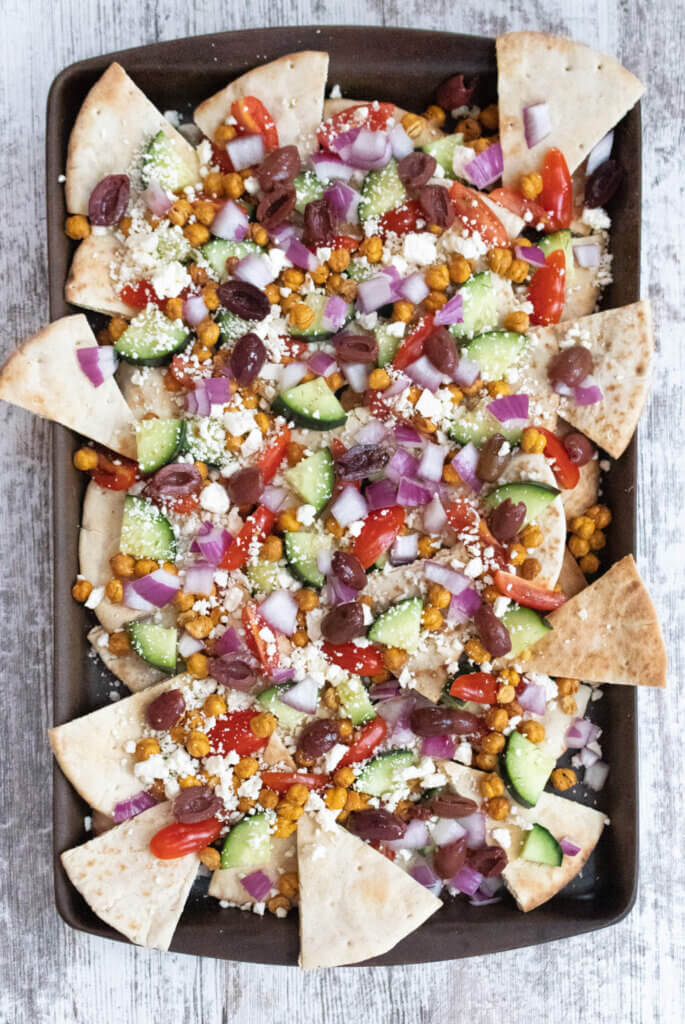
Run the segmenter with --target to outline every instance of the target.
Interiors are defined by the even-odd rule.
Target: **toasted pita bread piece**
[[[521,175],[539,170],[546,151],[554,147],[561,149],[572,174],[597,143],[633,107],[644,91],[643,84],[613,57],[603,55],[580,43],[544,33],[527,31],[506,34],[497,39],[499,123],[504,165],[503,182],[504,186],[517,186]],[[551,126],[551,133],[529,150],[525,137],[523,115],[524,108],[542,102],[547,104]]]
[[[120,244],[112,234],[92,234],[79,244],[74,255],[65,287],[65,297],[67,302],[85,309],[111,316],[120,315],[132,318],[139,310],[125,303],[119,296],[111,277],[110,266],[121,259]]]
[[[278,733],[272,733],[266,746],[260,755],[262,760],[270,767],[281,766],[285,765],[289,769],[296,769],[295,762]]]
[[[183,415],[183,408],[176,395],[166,388],[164,382],[165,367],[144,367],[122,362],[119,366],[116,376],[123,395],[132,412],[137,419],[142,419],[146,414],[151,412],[161,419],[175,418]]]
[[[550,588],[556,584],[562,567],[566,540],[566,524],[561,497],[558,496],[539,513],[534,522],[543,533],[543,542],[535,551],[535,558],[541,563],[541,569],[535,581]],[[548,461],[542,454],[528,454],[520,452],[509,461],[497,483],[505,483],[534,481],[556,488],[556,482]]]
[[[71,882],[101,919],[138,945],[164,950],[168,949],[199,866],[197,853],[170,860],[159,860],[149,850],[150,839],[161,829],[174,821],[170,803],[163,803],[60,855],[62,863]]]
[[[87,214],[90,195],[95,186],[105,177],[112,174],[128,174],[139,159],[146,145],[158,132],[163,131],[170,141],[174,156],[187,170],[187,177],[191,182],[200,180],[199,163],[194,149],[161,114],[129,77],[121,66],[115,61],[104,73],[91,89],[81,107],[70,136],[67,157],[65,194],[68,211],[74,214]]]
[[[559,404],[559,396],[550,388],[547,370],[547,365],[557,350],[557,339],[542,332],[528,335],[528,344],[520,364],[508,371],[506,377],[513,391],[529,395],[529,420],[554,431],[556,427]]]
[[[665,648],[655,609],[638,573],[633,557],[627,555],[599,579],[549,615],[546,620],[554,628],[531,648],[531,658],[522,663],[525,671],[543,672],[551,676],[578,678],[593,682],[665,687],[667,662]]]
[[[119,552],[122,520],[126,493],[100,487],[94,480],[88,484],[84,498],[79,539],[79,570],[81,575],[92,584],[94,589],[103,588],[112,575],[110,559]],[[118,631],[129,621],[143,617],[145,613],[128,608],[123,604],[110,602],[103,590],[101,600],[93,610],[101,625],[109,632]]]
[[[374,101],[359,100],[344,98],[325,99],[323,107],[323,120],[327,119],[342,111],[354,106],[367,106],[372,105]],[[444,136],[444,132],[427,119],[420,135],[413,139],[415,148],[420,147],[431,141]],[[400,123],[408,111],[395,104],[394,117],[396,123]]]
[[[575,559],[567,549],[564,553],[561,571],[557,581],[561,586],[563,593],[569,598],[574,596],[588,586],[587,580]]]
[[[125,684],[131,692],[138,692],[145,689],[166,678],[166,674],[146,662],[133,651],[120,655],[112,653],[108,646],[108,634],[101,626],[96,626],[89,631],[87,638],[94,650],[98,654],[109,671]]]
[[[45,418],[59,423],[130,458],[136,458],[135,420],[112,376],[98,387],[94,386],[81,368],[76,355],[78,349],[97,346],[97,341],[84,314],[58,319],[21,344],[0,369],[0,398]]]
[[[207,138],[213,139],[216,130],[231,114],[231,107],[234,102],[247,96],[253,96],[260,100],[270,113],[276,124],[280,146],[296,145],[303,160],[318,148],[316,133],[322,118],[324,94],[327,77],[329,57],[327,53],[316,51],[302,51],[287,55],[247,72],[199,105],[194,112],[194,120]]]
[[[561,322],[572,321],[591,314],[595,312],[600,298],[602,289],[600,283],[599,267],[581,267],[574,259],[574,266],[572,280],[567,280],[564,306],[562,311]],[[577,248],[589,245],[599,245],[602,256],[605,252],[608,244],[608,234],[594,234],[582,239],[573,239],[573,245],[574,253]]]
[[[271,880],[275,892],[278,878],[282,873],[297,872],[297,848],[295,833],[286,838],[271,837],[269,857],[255,862],[248,867],[221,869],[214,871],[209,886],[209,895],[221,900],[237,904],[241,907],[254,905],[257,901],[251,896],[242,884],[242,878],[257,870],[263,871]]]
[[[301,948],[300,963],[303,968],[332,967],[361,962],[385,953],[417,928],[443,905],[441,901],[380,853],[332,821],[325,829],[313,814],[305,814],[300,820],[297,831],[297,845],[299,880],[299,911]]]
[[[600,474],[599,459],[594,459],[579,468],[580,473],[578,482],[572,490],[562,490],[561,498],[567,522],[582,515],[588,508],[596,503],[599,490]]]

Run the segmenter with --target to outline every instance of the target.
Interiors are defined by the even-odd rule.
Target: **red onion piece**
[[[135,816],[157,805],[158,801],[152,794],[146,791],[142,791],[136,795],[114,805],[113,816],[114,822],[118,824]]]
[[[540,267],[545,266],[546,262],[545,252],[537,246],[529,246],[515,245],[515,255],[517,259],[523,260],[536,267]]]
[[[301,239],[302,231],[292,224],[281,224],[270,230],[269,235],[274,244],[280,248],[286,248],[289,241],[294,238]]]
[[[322,592],[324,603],[332,605],[343,604],[349,603],[355,601],[358,595],[358,591],[344,583],[334,575],[328,577],[327,583]]]
[[[233,272],[233,277],[252,285],[257,288],[262,289],[274,280],[276,276],[269,260],[263,256],[256,253],[250,253],[239,262]]]
[[[452,759],[456,748],[454,740],[449,736],[433,736],[422,738],[420,749],[421,756],[425,756]],[[460,838],[456,834],[454,838]]]
[[[423,525],[426,532],[432,535],[439,535],[447,524],[447,517],[439,495],[437,492],[423,511]]]
[[[316,713],[318,702],[319,684],[312,676],[307,676],[287,690],[280,694],[280,698],[284,703],[298,711],[312,715]]]
[[[609,771],[609,765],[602,761],[598,761],[585,769],[584,783],[597,793],[602,789],[606,781]]]
[[[527,683],[524,689],[517,698],[520,704],[523,709],[539,716],[544,715],[546,707],[545,690],[542,685],[531,683]]]
[[[236,653],[242,649],[242,644],[234,627],[228,627],[220,637],[214,642],[213,651],[217,656]]]
[[[280,378],[280,391],[286,391],[300,383],[307,373],[308,368],[306,363],[300,362],[292,362],[283,367]]]
[[[391,145],[388,135],[384,132],[371,131],[365,128],[361,128],[352,142],[349,142],[341,147],[338,152],[342,160],[353,167],[365,170],[378,169],[387,165],[392,155]]]
[[[423,506],[428,504],[432,497],[431,491],[421,483],[403,476],[400,480],[397,495],[397,503],[408,508]]]
[[[526,394],[516,394],[514,395],[508,395],[494,400],[487,405],[487,411],[501,423],[508,423],[515,420],[523,421],[527,421],[529,416],[529,396]]]
[[[193,637],[189,634],[184,632],[179,639],[177,647],[179,655],[184,659],[186,659],[195,653],[201,651],[204,647],[203,642]]]
[[[332,567],[332,551],[329,549],[324,549],[317,554],[317,569],[325,576],[331,575]]]
[[[530,150],[549,135],[553,131],[547,102],[542,102],[525,107],[522,112],[524,127],[524,132],[527,146]]]
[[[400,839],[385,841],[385,845],[392,850],[408,849],[410,850],[421,849],[425,847],[429,844],[428,830],[425,822],[415,818],[410,821],[404,834]]]
[[[401,535],[397,537],[391,549],[389,558],[392,565],[395,566],[409,564],[416,560],[418,556],[418,534],[414,533],[413,534]]]
[[[585,718],[577,717],[572,723],[565,735],[564,740],[566,747],[573,749],[580,749],[586,746],[600,737],[602,730],[596,724]]]
[[[581,383],[573,389],[575,403],[579,406],[585,406],[595,404],[603,400],[604,395],[596,380],[592,375],[588,375]]]
[[[503,156],[500,142],[490,145],[464,166],[464,172],[469,181],[479,189],[483,189],[494,182],[501,176],[503,169]]]
[[[433,840],[437,846],[441,846],[448,845],[463,837],[467,832],[457,819],[449,818],[438,818],[437,822],[429,826],[429,829]],[[424,738],[424,744],[427,739],[439,741],[438,746],[445,740],[449,740],[450,737],[438,736]],[[431,756],[444,756],[439,754]],[[453,742],[451,747],[455,748]]]
[[[259,903],[263,902],[272,888],[272,882],[268,877],[260,868],[241,879],[241,883],[252,899]]]
[[[416,305],[423,301],[428,295],[430,290],[424,279],[424,275],[417,271],[404,279],[399,285],[397,290],[401,297]]]
[[[439,584],[445,587],[452,595],[457,595],[469,587],[472,582],[470,578],[450,567],[435,561],[429,560],[425,560],[423,564],[424,575],[431,581]]]
[[[259,134],[239,136],[226,144],[226,151],[236,172],[258,165],[264,159],[265,149],[263,137]]]
[[[453,595],[447,614],[448,621],[457,624],[462,624],[472,619],[482,604],[482,600],[474,588],[468,587],[456,595]]]
[[[361,197],[358,191],[342,181],[338,181],[325,191],[323,198],[327,200],[332,215],[338,222],[351,223],[358,221],[358,207]]]
[[[197,327],[208,315],[208,310],[202,295],[189,295],[183,302],[183,318],[188,325],[192,327]]]
[[[364,496],[370,512],[379,509],[392,507],[397,504],[397,491],[393,482],[389,479],[384,479],[371,484],[366,488]]]
[[[412,446],[423,446],[424,440],[420,433],[413,427],[407,424],[400,423],[395,426],[394,430],[395,438],[400,444]]]
[[[386,476],[397,484],[402,476],[406,476],[413,477],[417,475],[419,466],[419,460],[408,452],[403,449],[397,449],[390,460],[386,468]]]
[[[356,393],[361,394],[366,390],[371,369],[370,365],[365,363],[349,363],[343,362],[341,368],[343,374],[352,390]]]
[[[574,389],[560,381],[554,381],[553,386],[553,390],[557,393],[565,397],[572,398],[574,393]]]
[[[277,513],[281,511],[288,503],[290,496],[290,492],[285,488],[272,485],[267,485],[264,489],[260,501],[264,505],[272,512]]]
[[[290,666],[285,666],[283,667],[279,667],[273,670],[270,674],[271,681],[275,684],[287,682],[293,678],[294,674],[294,669]]]
[[[374,701],[383,701],[397,696],[400,691],[400,686],[398,680],[392,678],[382,683],[372,684],[369,690],[369,696]]]
[[[597,243],[592,242],[583,244],[579,243],[573,245],[574,258],[577,265],[584,268],[599,267],[601,260],[601,246]]]
[[[208,563],[218,565],[223,555],[233,542],[233,537],[228,530],[213,526],[210,522],[203,523],[190,548],[191,553],[199,552]]]
[[[434,393],[447,379],[444,374],[437,370],[430,361],[427,356],[423,355],[406,367],[406,373],[409,378],[421,387],[429,390]]]
[[[401,393],[409,387],[411,383],[409,379],[404,373],[400,373],[390,386],[390,387],[383,392],[384,398],[388,398],[393,397]]]
[[[357,305],[362,313],[370,313],[393,301],[393,283],[389,276],[384,274],[379,274],[358,284]]]
[[[78,361],[81,369],[88,378],[95,388],[103,384],[105,380],[114,375],[119,363],[118,357],[113,346],[96,346],[78,348],[76,352]]]
[[[458,820],[465,831],[468,849],[478,849],[485,845],[486,833],[486,821],[484,813],[477,811],[472,814]]]
[[[275,630],[288,636],[292,635],[297,630],[297,618],[298,606],[296,601],[290,592],[286,590],[275,590],[259,605],[259,612],[266,622]]]
[[[476,468],[479,458],[479,451],[472,442],[470,442],[462,448],[452,460],[452,465],[458,474],[461,480],[477,493],[482,489],[483,483],[476,473]]]
[[[474,896],[484,878],[482,874],[466,864],[448,881],[448,887],[469,896]]]
[[[206,596],[210,594],[214,583],[214,574],[216,570],[216,566],[204,561],[200,561],[186,568],[185,573],[185,577],[184,588],[186,592]]]
[[[333,373],[337,366],[336,360],[330,354],[320,350],[310,357],[307,364],[309,369],[318,376],[326,377]]]
[[[311,155],[310,161],[312,168],[319,179],[323,181],[328,181],[341,180],[346,181],[350,179],[354,173],[354,168],[344,161],[338,156],[334,154],[326,152],[322,152]]]
[[[414,144],[412,139],[408,135],[401,123],[394,125],[390,132],[389,137],[392,154],[397,160],[400,160],[414,151]]]
[[[469,387],[473,385],[480,375],[480,368],[477,363],[463,356],[460,356],[457,368],[453,375],[454,382],[463,387]]]
[[[137,607],[128,603],[128,599],[134,594],[156,609],[164,606],[173,600],[181,585],[180,579],[175,575],[163,569],[158,569],[153,572],[135,580],[127,582],[124,587],[124,602],[129,607]]]
[[[157,180],[152,180],[149,185],[141,194],[141,196],[152,214],[156,217],[164,217],[167,213],[173,204],[174,200],[166,191]]]
[[[376,420],[372,420],[357,432],[355,440],[357,444],[377,444],[384,440],[387,434],[387,429],[385,425]]]
[[[344,488],[331,507],[330,512],[341,527],[345,528],[351,523],[365,518],[368,512],[368,507],[364,498],[355,486],[349,485]]]
[[[415,881],[422,885],[438,897],[443,887],[443,882],[427,861],[423,860],[414,864],[411,868],[409,873]]]
[[[578,757],[581,765],[586,768],[590,767],[598,761],[600,760],[600,754],[588,747],[583,747],[580,751]]]
[[[246,238],[249,231],[249,221],[247,213],[239,204],[229,199],[224,203],[215,216],[210,226],[210,231],[214,236],[229,240],[240,241]]]
[[[448,448],[444,446],[429,442],[425,447],[420,460],[418,468],[418,476],[424,479],[434,481],[441,481],[444,461]]]
[[[463,322],[463,295],[458,292],[453,296],[435,313],[434,322],[436,326],[445,325],[450,325]]]
[[[323,329],[337,332],[344,324],[347,316],[348,308],[346,301],[339,295],[333,295],[328,300],[324,309],[322,320]]]
[[[567,837],[565,837],[560,840],[560,846],[563,854],[572,857],[576,856],[582,848],[572,840]]]
[[[295,266],[310,272],[316,269],[318,265],[318,261],[315,255],[300,241],[296,238],[291,238],[288,243],[285,252],[286,256]]]
[[[592,150],[588,158],[585,172],[587,179],[591,176],[593,172],[611,156],[614,138],[614,130],[612,129],[600,140]]]

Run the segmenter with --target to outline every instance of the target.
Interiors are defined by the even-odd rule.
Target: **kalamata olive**
[[[219,301],[224,308],[244,319],[260,321],[266,317],[270,309],[270,303],[265,293],[252,284],[238,280],[229,280],[219,285],[218,292]]]
[[[490,513],[488,521],[490,531],[497,540],[503,543],[508,543],[517,535],[523,524],[527,510],[524,502],[515,503],[507,498]]]
[[[447,189],[440,185],[426,185],[419,189],[417,194],[420,207],[425,216],[429,226],[436,225],[442,227],[449,227],[455,219],[455,212]]]
[[[459,871],[466,861],[467,845],[466,835],[448,844],[436,848],[433,858],[433,865],[436,872],[442,879],[450,879]]]
[[[321,632],[325,640],[334,644],[341,644],[352,640],[365,632],[364,617],[362,606],[355,602],[346,602],[335,606],[324,616],[321,622]]]
[[[481,449],[476,467],[476,474],[483,482],[494,482],[501,474],[510,458],[510,446],[502,434],[496,433],[484,443]]]
[[[347,823],[348,829],[360,838],[375,841],[393,841],[403,837],[408,827],[407,823],[393,813],[383,808],[370,808],[350,813]]]
[[[261,339],[252,331],[238,339],[231,354],[230,363],[231,370],[237,382],[241,385],[246,385],[255,380],[262,368],[267,357],[266,349]]]
[[[400,160],[397,167],[397,171],[401,180],[406,187],[416,189],[426,184],[433,175],[437,165],[436,159],[423,151],[416,151],[409,154]]]
[[[294,179],[300,168],[300,161],[298,149],[295,145],[288,145],[274,150],[268,154],[256,170],[256,176],[263,191],[270,191],[276,185],[288,184]],[[259,221],[263,223],[261,216],[258,216]]]
[[[478,77],[471,78],[467,84],[462,73],[451,77],[442,83],[436,91],[436,103],[448,112],[463,106],[469,106],[478,83]]]
[[[575,345],[563,349],[549,361],[547,370],[549,379],[553,384],[558,382],[571,387],[577,386],[592,372],[594,364],[591,352],[584,345]]]
[[[202,487],[202,478],[197,468],[191,464],[173,463],[160,468],[147,483],[142,494],[152,499],[167,499],[172,500],[189,495],[199,493]]]
[[[286,220],[294,208],[296,201],[296,194],[293,187],[285,185],[276,185],[273,189],[262,196],[257,207],[257,219],[267,230],[271,230]]]
[[[444,818],[459,819],[470,815],[478,810],[478,806],[475,801],[457,794],[444,790],[428,801],[428,805],[433,813],[439,817]]]
[[[482,642],[492,658],[498,658],[508,653],[511,649],[511,639],[507,628],[495,614],[491,606],[484,602],[474,616],[474,621]]]
[[[145,712],[147,723],[152,729],[160,731],[167,731],[175,725],[183,714],[186,706],[184,696],[180,689],[172,689],[163,693],[148,705]]]
[[[479,731],[480,719],[470,712],[436,705],[437,706],[415,708],[410,715],[409,722],[411,730],[418,736],[423,737],[445,735],[467,735]]]
[[[349,363],[375,363],[378,356],[378,341],[374,335],[339,334],[335,341],[336,354],[340,362]]]
[[[258,502],[264,490],[264,482],[261,469],[256,466],[249,466],[236,471],[229,479],[226,486],[232,503],[236,505],[252,505]]]
[[[250,664],[244,659],[231,654],[209,659],[209,675],[222,685],[236,689],[244,690],[249,689],[255,679],[255,674]]]
[[[304,228],[302,240],[304,245],[313,248],[324,245],[329,241],[333,234],[333,227],[329,205],[326,199],[319,199],[306,204],[304,211]]]
[[[122,218],[128,203],[130,192],[130,184],[128,176],[124,174],[106,176],[95,186],[90,195],[88,205],[88,214],[91,224],[98,226],[109,226],[114,224]]]
[[[594,456],[594,449],[591,443],[584,435],[577,432],[571,432],[561,440],[571,462],[581,467],[591,461]]]
[[[346,481],[360,480],[381,471],[389,461],[390,455],[388,450],[377,445],[365,444],[353,446],[335,459],[335,470],[340,479]]]
[[[216,816],[224,807],[222,799],[216,795],[208,785],[198,785],[183,789],[175,799],[173,806],[173,813],[176,821],[186,824],[191,824],[209,819]]]
[[[444,326],[439,326],[432,331],[424,341],[424,353],[436,369],[450,377],[455,373],[458,363],[458,358],[455,340]]]
[[[468,863],[475,870],[479,872],[485,877],[496,877],[500,875],[508,863],[508,858],[507,854],[503,848],[499,846],[487,846],[479,849],[470,851],[468,855]]]
[[[339,550],[333,555],[331,565],[333,575],[339,579],[342,583],[357,591],[362,590],[365,586],[368,579],[359,559],[353,553]]]
[[[339,742],[339,733],[337,724],[335,719],[326,719],[322,718],[315,720],[307,725],[300,734],[297,744],[297,749],[307,757],[317,759],[330,750]]]
[[[624,173],[622,165],[615,160],[609,159],[597,167],[585,184],[584,205],[591,208],[604,207],[614,195],[622,183]]]

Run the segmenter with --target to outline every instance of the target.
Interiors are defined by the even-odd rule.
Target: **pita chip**
[[[135,418],[126,403],[114,378],[110,377],[98,387],[94,386],[81,368],[76,354],[78,349],[97,346],[97,342],[84,315],[79,314],[57,320],[23,343],[8,359],[0,370],[0,398],[45,418],[59,423],[130,458],[136,459]]]
[[[242,878],[257,870],[263,871],[273,883],[273,891],[276,891],[278,877],[284,873],[295,872],[297,868],[296,852],[296,836],[294,832],[291,836],[284,838],[271,836],[269,857],[253,863],[248,867],[221,869],[214,871],[209,886],[209,895],[221,900],[236,904],[241,907],[254,905],[257,901],[251,896],[242,884]]]
[[[297,831],[301,954],[300,963],[303,968],[332,967],[361,962],[385,953],[418,927],[442,906],[441,901],[380,853],[332,821],[324,828],[312,814],[305,814],[300,820]]]
[[[139,311],[121,300],[111,278],[110,266],[121,259],[120,244],[112,234],[91,234],[80,243],[74,255],[65,287],[65,299],[71,304],[89,310],[111,316],[133,317]]]
[[[276,124],[280,146],[296,144],[303,160],[315,151],[318,145],[316,135],[322,116],[329,57],[326,52],[302,51],[286,55],[276,60],[252,69],[200,104],[194,112],[194,120],[207,138],[213,139],[216,130],[231,114],[231,106],[237,100],[249,95],[256,97],[265,105]]]
[[[166,674],[146,662],[133,651],[122,654],[114,654],[108,647],[108,633],[100,626],[95,626],[88,633],[87,638],[94,650],[98,654],[109,671],[125,684],[131,692],[138,692],[145,689],[166,678]]]
[[[176,418],[183,415],[183,407],[174,393],[169,391],[164,384],[165,367],[143,367],[121,361],[116,375],[119,386],[129,407],[137,419],[141,419],[148,413],[152,412],[160,419]]]
[[[170,860],[159,860],[149,850],[150,839],[161,829],[174,821],[170,803],[162,803],[112,828],[84,844],[63,853],[60,858],[69,879],[98,917],[138,945],[164,950],[168,949],[199,866],[197,853]]]
[[[551,676],[578,678],[592,682],[661,687],[666,685],[666,652],[657,616],[649,595],[640,578],[632,556],[625,556],[600,578],[546,617],[552,629],[531,648],[531,657],[523,663],[525,672],[542,672]]]
[[[543,542],[535,551],[535,557],[540,562],[541,568],[535,581],[550,588],[556,584],[562,567],[566,542],[566,525],[561,496],[557,496],[536,516],[535,523],[542,530]],[[556,488],[556,482],[548,461],[542,454],[528,454],[520,452],[512,458],[498,480],[503,483],[535,481]]]
[[[100,599],[93,609],[101,625],[110,632],[119,630],[129,621],[142,617],[146,613],[128,608],[121,603],[112,603],[106,596],[104,588],[111,575],[110,559],[119,552],[123,513],[126,493],[101,487],[92,480],[87,487],[84,499],[79,537],[79,573],[92,584],[95,593]]]
[[[560,575],[557,581],[560,585],[563,593],[568,597],[573,597],[588,586],[587,580],[575,559],[567,549],[564,554]]]
[[[325,100],[323,107],[323,119],[327,120],[342,111],[355,106],[368,106],[378,101],[369,101],[346,98],[330,98]],[[433,123],[424,118],[425,123],[420,134],[413,139],[415,147],[420,147],[433,140],[443,137],[445,133]],[[394,119],[396,123],[400,123],[408,111],[394,104]]]
[[[274,731],[271,735],[267,744],[261,754],[261,758],[269,767],[273,767],[285,765],[288,769],[296,770],[296,765],[294,760],[277,731]]]
[[[544,33],[524,31],[506,34],[497,38],[498,93],[500,120],[500,134],[504,163],[503,186],[516,186],[521,175],[538,170],[548,149],[555,147],[562,150],[571,173],[578,167],[604,135],[633,107],[644,91],[642,83],[613,57],[603,55],[580,43]],[[529,150],[525,138],[523,112],[526,107],[543,102],[547,104],[551,126],[551,133]]]

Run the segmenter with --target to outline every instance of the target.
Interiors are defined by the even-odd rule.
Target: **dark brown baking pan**
[[[426,108],[438,83],[455,72],[480,76],[481,103],[496,98],[495,40],[447,33],[367,27],[278,28],[227,33],[146,46],[77,63],[64,70],[52,84],[47,109],[47,203],[50,303],[52,319],[73,312],[62,295],[73,247],[63,234],[64,198],[58,176],[63,172],[70,129],[87,91],[112,60],[118,60],[160,110],[179,109],[186,112],[248,68],[300,49],[326,49],[331,55],[329,83],[338,83],[347,97],[390,100],[417,113]],[[478,909],[461,900],[448,900],[439,913],[374,964],[399,964],[447,960],[527,946],[599,929],[619,921],[633,906],[637,873],[637,779],[636,696],[632,687],[607,686],[602,700],[591,705],[593,715],[605,731],[601,741],[612,770],[598,803],[611,820],[593,858],[580,876],[561,894],[533,913],[521,914],[510,899]],[[71,456],[77,440],[66,430],[56,426],[54,452],[55,647],[54,722],[62,723],[107,703],[114,688],[124,697],[123,689],[89,653],[86,636],[91,614],[70,600],[69,593],[77,567],[77,544],[83,477],[72,468]],[[257,963],[295,965],[298,952],[296,914],[285,920],[220,909],[217,901],[206,897],[206,881],[197,881],[170,946],[175,951]],[[603,296],[606,309],[639,299],[641,152],[640,113],[637,107],[618,125],[615,152],[626,169],[625,186],[612,204],[615,281]],[[88,810],[58,770],[54,773],[54,859],[57,908],[66,922],[80,930],[125,941],[97,918],[67,880],[58,858],[62,851],[86,840],[83,818]],[[634,549],[636,456],[634,442],[605,478],[604,498],[615,511],[604,568]]]

